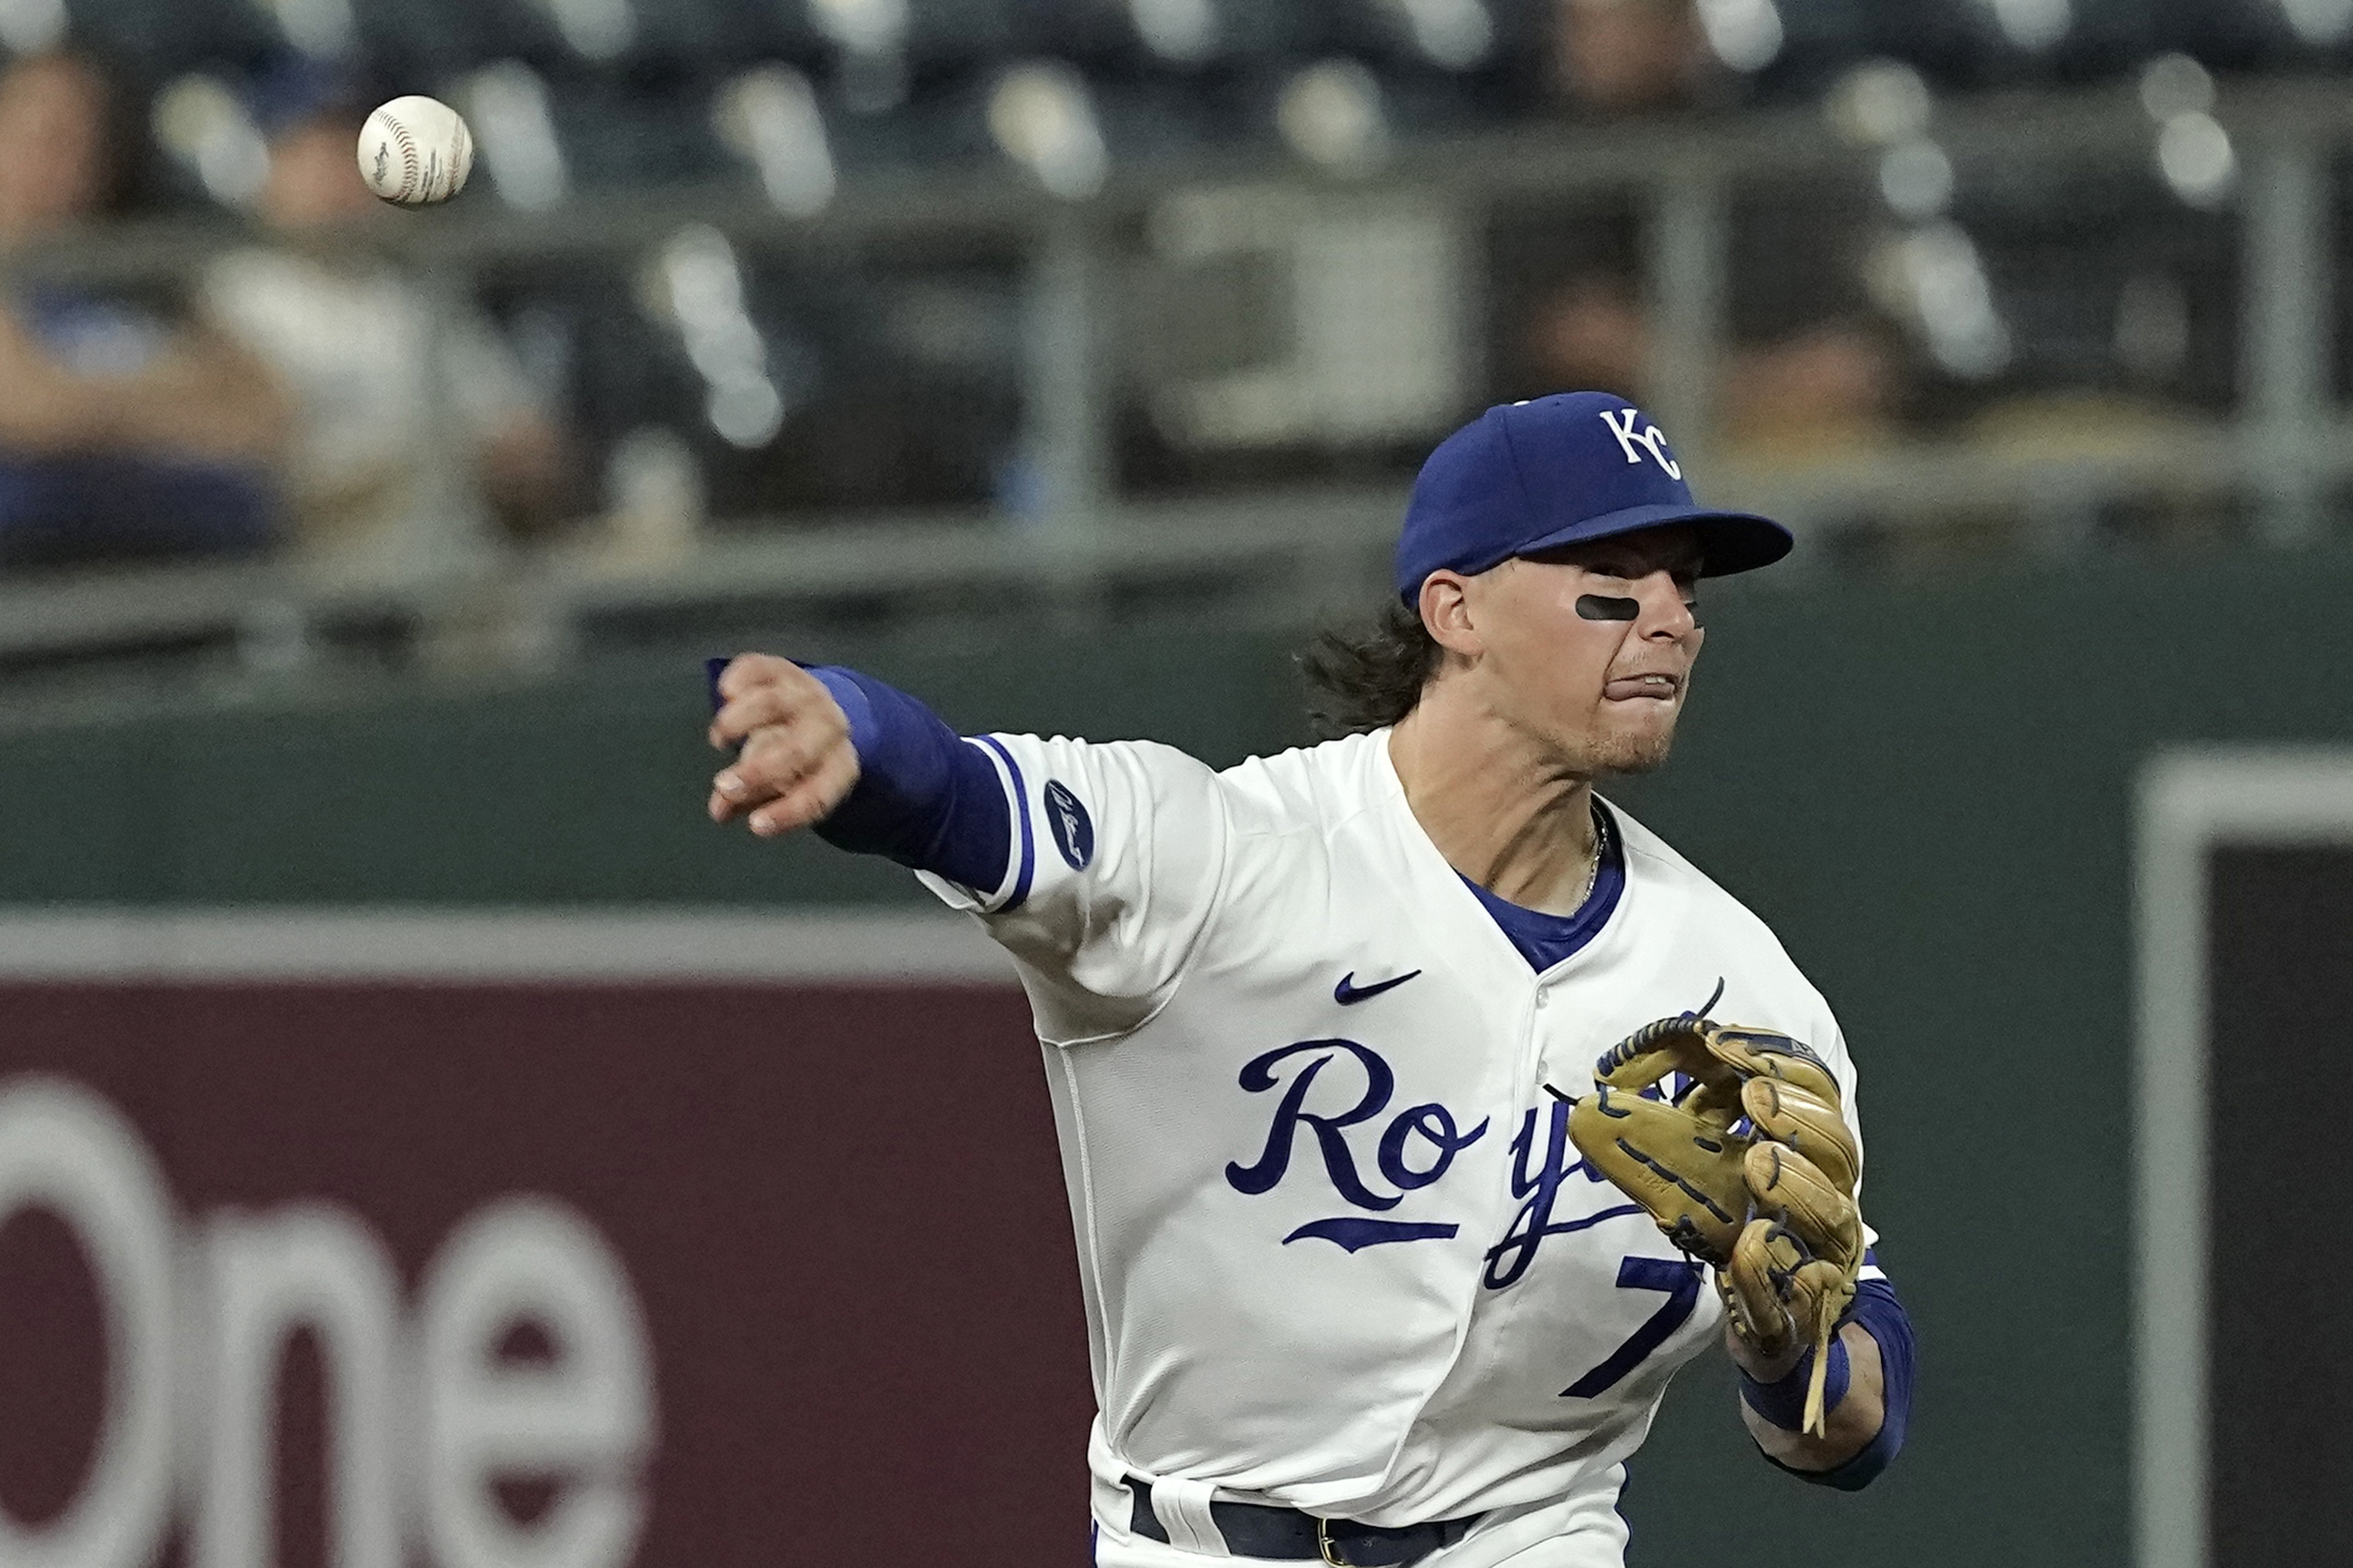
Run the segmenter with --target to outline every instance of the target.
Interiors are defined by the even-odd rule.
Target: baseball
[[[454,110],[431,97],[413,96],[399,98],[376,109],[367,121],[357,149],[361,174],[369,189],[383,201],[406,207],[423,207],[445,203],[465,188],[473,163],[473,138],[466,121]]]

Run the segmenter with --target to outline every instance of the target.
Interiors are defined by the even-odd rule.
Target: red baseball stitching
[[[423,194],[420,188],[421,172],[417,149],[406,127],[397,117],[387,113],[383,118],[402,154],[405,174],[398,198],[405,201],[414,201]]]

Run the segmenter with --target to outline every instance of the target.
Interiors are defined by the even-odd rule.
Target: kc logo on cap
[[[1639,466],[1646,454],[1662,468],[1672,479],[1683,480],[1683,473],[1666,444],[1662,432],[1654,425],[1644,424],[1639,411],[1630,406],[1614,415],[1605,408],[1599,416],[1618,438],[1626,454],[1628,462]],[[1639,437],[1635,433],[1637,425],[1643,426]]]
[[[1416,605],[1430,574],[1442,569],[1475,576],[1513,558],[1657,527],[1687,526],[1700,537],[1706,575],[1720,576],[1768,565],[1787,556],[1795,541],[1785,527],[1759,516],[1703,508],[1694,501],[1681,465],[1660,427],[1622,396],[1581,391],[1493,408],[1440,445],[1423,468],[1409,506],[1397,556],[1397,589],[1407,605]]]

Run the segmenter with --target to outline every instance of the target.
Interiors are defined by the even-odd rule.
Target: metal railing
[[[1140,502],[1115,493],[1107,342],[1117,233],[1170,193],[1224,182],[1331,190],[1335,183],[1270,157],[1126,171],[1085,204],[1056,202],[1008,167],[917,174],[849,189],[817,219],[782,216],[738,185],[582,200],[551,214],[503,213],[489,204],[371,229],[365,239],[454,292],[485,271],[538,259],[642,256],[688,223],[712,225],[746,248],[844,266],[892,238],[965,236],[1029,258],[1023,370],[1029,450],[1048,498],[1041,514],[1018,522],[983,513],[734,524],[664,560],[628,559],[583,547],[455,549],[362,582],[332,566],[288,563],[126,570],[0,582],[0,667],[63,668],[127,652],[175,650],[280,676],[332,652],[343,626],[424,658],[526,665],[612,640],[691,639],[697,624],[819,626],[848,612],[918,629],[926,616],[1127,615],[1169,584],[1250,616],[1297,619],[1343,597],[1377,593],[1403,486],[1277,491],[1214,500]],[[2353,433],[2334,405],[2332,166],[2353,136],[2353,97],[2334,81],[2267,81],[2230,85],[2215,112],[2238,149],[2244,280],[2239,411],[2067,455],[2010,458],[1989,449],[1921,439],[1799,466],[1746,464],[1715,442],[1711,395],[1725,353],[1731,192],[1744,182],[1855,170],[1861,154],[1816,113],[1792,110],[1600,130],[1554,128],[1403,146],[1381,172],[1346,188],[1440,202],[1473,220],[1501,204],[1632,190],[1645,208],[1648,291],[1662,330],[1654,406],[1711,497],[1773,511],[1817,540],[1889,535],[1990,510],[2021,519],[2023,548],[2084,550],[2099,510],[2120,500],[2253,510],[2262,540],[2290,547],[2326,532],[2328,492],[2353,467]],[[2137,94],[2124,87],[1975,100],[1941,107],[1933,134],[1956,161],[2076,165],[2154,157],[2154,128]],[[244,236],[216,226],[153,225],[21,258],[22,274],[90,282],[185,275]],[[478,637],[487,595],[508,630]]]

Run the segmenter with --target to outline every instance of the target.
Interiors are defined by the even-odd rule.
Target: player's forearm
[[[1003,882],[1011,851],[1012,813],[995,763],[914,699],[871,677],[845,669],[822,668],[812,671],[841,704],[860,763],[859,781],[849,796],[818,828],[818,835],[841,848],[881,856],[985,892]]]
[[[1846,1491],[1866,1487],[1899,1456],[1907,1434],[1914,1383],[1915,1341],[1909,1319],[1891,1282],[1876,1278],[1861,1281],[1840,1341],[1846,1352],[1848,1390],[1844,1397],[1830,1407],[1826,1436],[1809,1440],[1794,1430],[1799,1420],[1784,1412],[1784,1421],[1770,1420],[1744,1399],[1743,1415],[1766,1458],[1806,1480]]]
[[[1820,1473],[1836,1469],[1861,1455],[1881,1433],[1886,1414],[1883,1363],[1876,1342],[1860,1324],[1848,1323],[1840,1333],[1847,1353],[1848,1383],[1843,1398],[1826,1414],[1824,1434],[1817,1437],[1778,1427],[1745,1401],[1740,1407],[1743,1419],[1760,1449],[1776,1461],[1794,1470]]]

